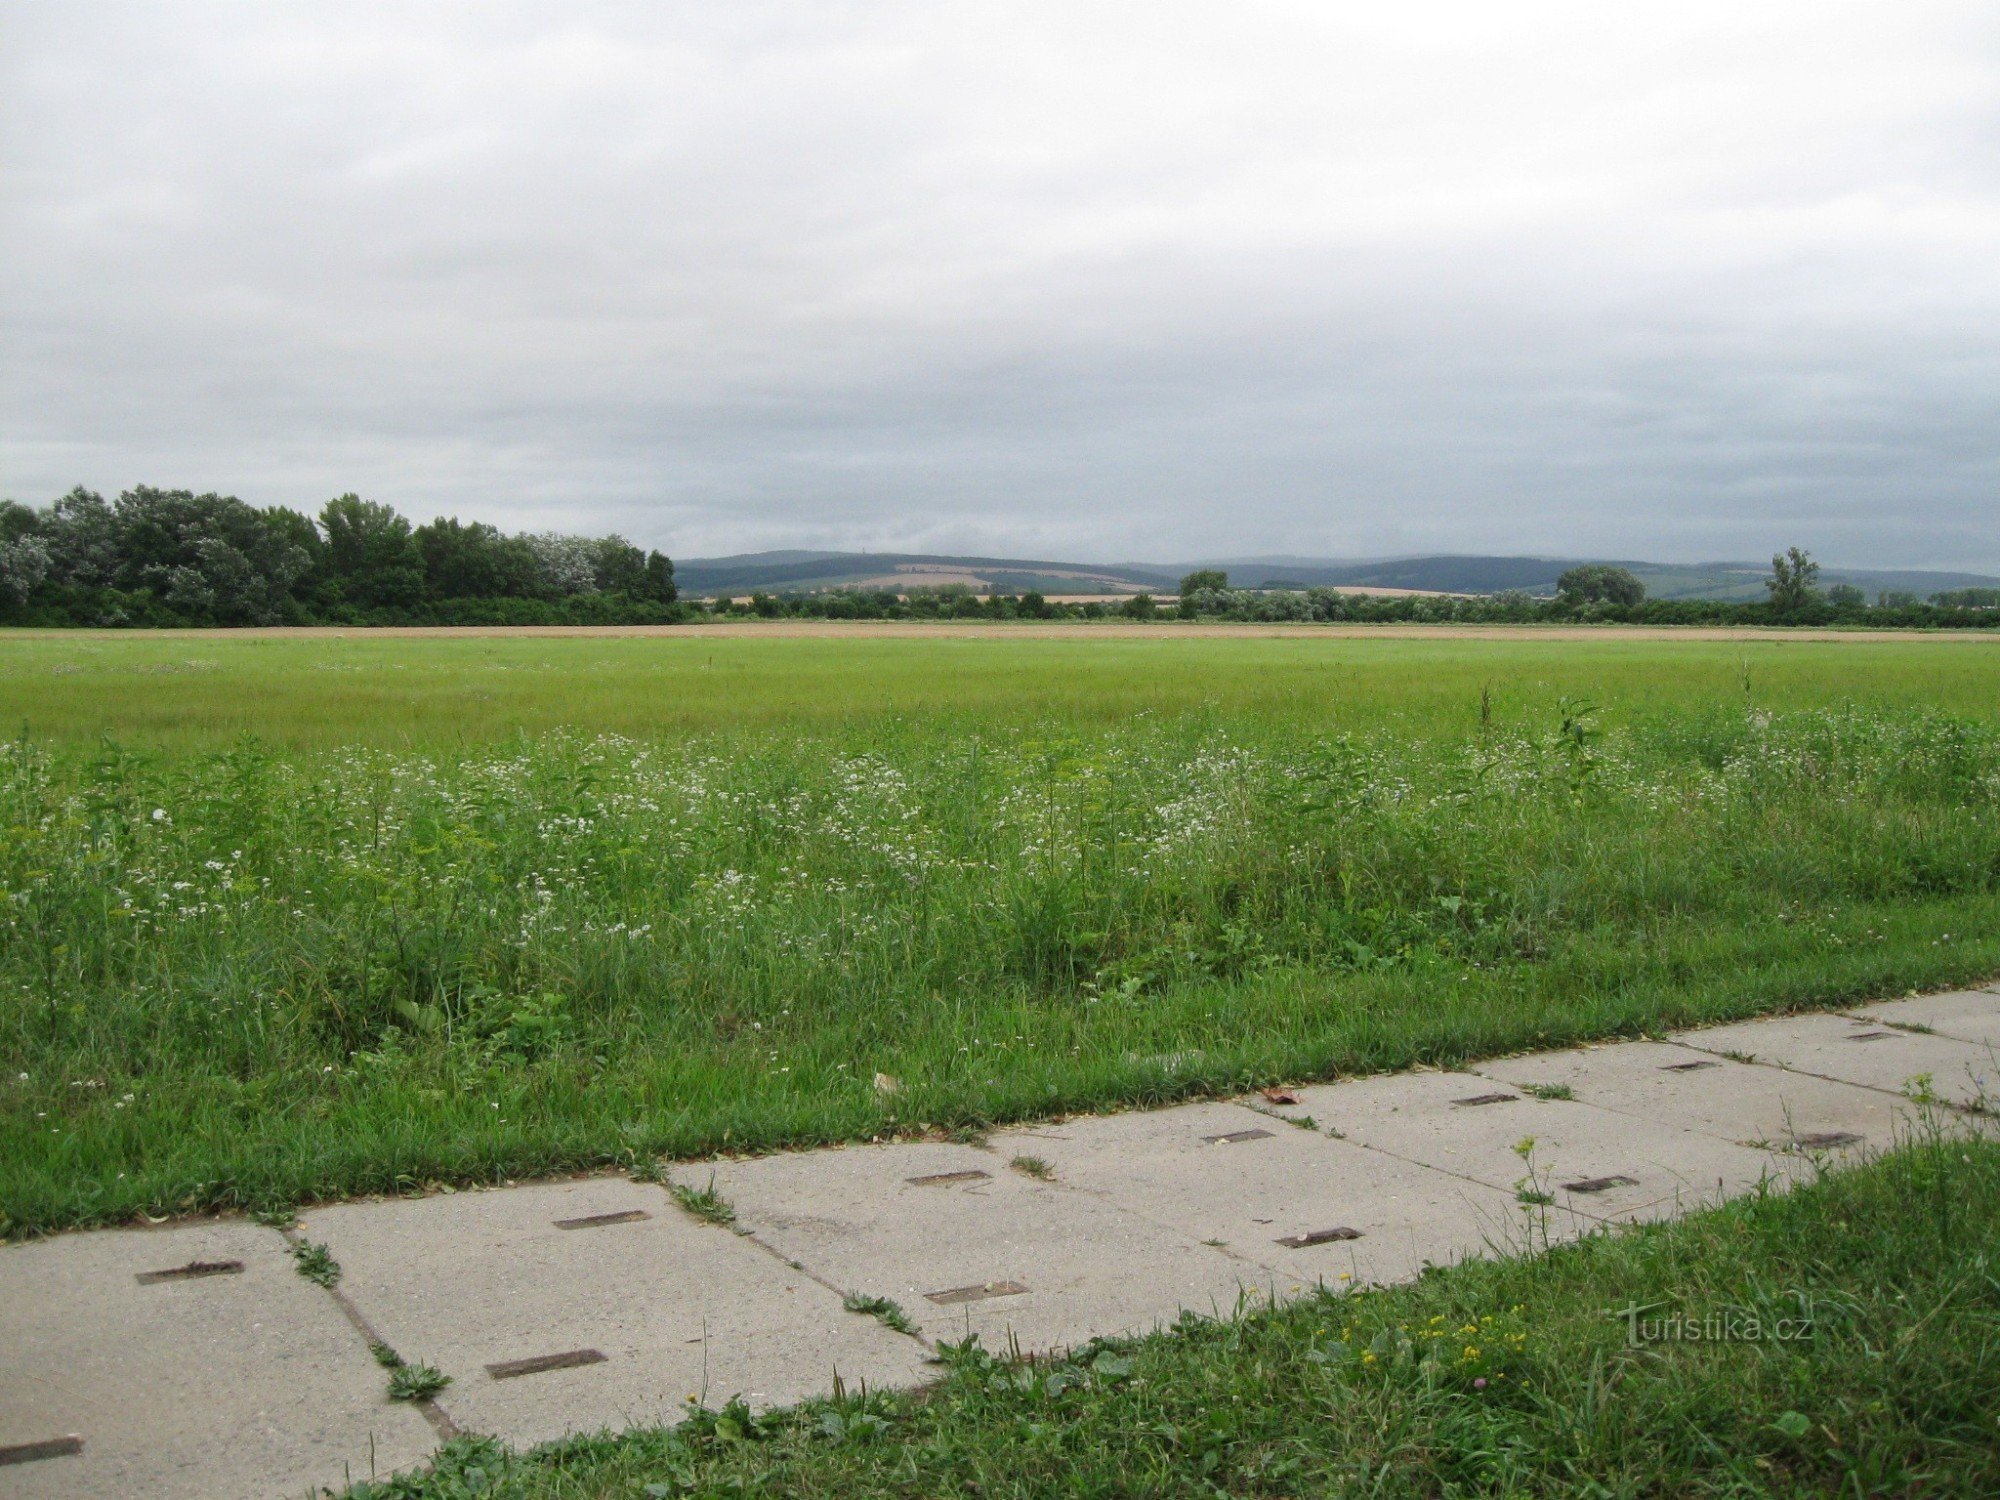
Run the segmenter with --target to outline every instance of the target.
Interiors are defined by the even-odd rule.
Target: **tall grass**
[[[1853,706],[1785,711],[1687,704],[1612,715],[1564,698],[1533,719],[1457,728],[1203,712],[1087,724],[1072,717],[1021,718],[970,730],[942,718],[878,718],[835,735],[657,740],[558,729],[483,745],[138,751],[18,740],[0,754],[0,1209],[14,1233],[155,1209],[245,1202],[994,1119],[1292,1075],[1386,1066],[1975,974],[2000,964],[2000,730],[1990,720],[1918,709]]]

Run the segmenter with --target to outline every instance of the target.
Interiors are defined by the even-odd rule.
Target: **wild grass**
[[[2000,1146],[1926,1134],[1876,1163],[1671,1223],[1560,1247],[1539,1258],[1455,1265],[1398,1288],[1311,1296],[1284,1307],[1217,1320],[1186,1318],[1177,1329],[1130,1343],[1095,1343],[1058,1358],[1016,1363],[972,1344],[949,1352],[941,1384],[920,1394],[849,1393],[776,1414],[697,1410],[679,1427],[573,1439],[521,1457],[480,1439],[447,1446],[432,1470],[357,1489],[353,1500],[545,1500],[606,1496],[985,1496],[997,1500],[1145,1495],[1565,1496],[1993,1495],[2000,1477]]]
[[[934,640],[300,640],[88,637],[1,643],[0,700],[30,726],[0,757],[0,1229],[17,1234],[160,1211],[236,1205],[272,1211],[319,1195],[410,1186],[933,1129],[1491,1053],[1983,977],[2000,969],[2000,657],[1963,643],[1138,640],[965,637]]]

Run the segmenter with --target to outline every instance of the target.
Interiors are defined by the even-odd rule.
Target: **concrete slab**
[[[1003,1161],[1019,1156],[1039,1158],[1052,1166],[1057,1180],[1198,1241],[1215,1242],[1270,1272],[1280,1297],[1319,1284],[1336,1286],[1411,1279],[1428,1264],[1443,1264],[1492,1251],[1524,1251],[1536,1242],[1512,1194],[1340,1141],[1236,1104],[1210,1103],[1018,1128],[997,1133],[989,1143]]]
[[[1913,1113],[1908,1106],[1873,1089],[1700,1053],[1668,1043],[1628,1042],[1581,1049],[1493,1060],[1479,1065],[1476,1072],[1526,1091],[1542,1084],[1567,1087],[1578,1101],[1646,1121],[1776,1150],[1849,1154],[1887,1149]]]
[[[427,1458],[438,1438],[417,1410],[387,1401],[385,1377],[336,1301],[298,1275],[281,1234],[251,1224],[224,1220],[153,1231],[101,1231],[0,1249],[0,1449],[80,1438],[80,1449],[0,1467],[0,1492],[14,1500],[67,1500],[71,1497],[196,1497],[205,1500],[306,1493],[394,1472]]]
[[[2000,1104],[2000,1071],[1993,1048],[1945,1037],[1900,1030],[1875,1022],[1831,1014],[1813,1014],[1739,1023],[1678,1034],[1674,1039],[1682,1045],[1716,1055],[1730,1055],[1899,1094],[1913,1087],[1915,1080],[1927,1077],[1935,1095],[1955,1105]]]
[[[415,1200],[347,1204],[311,1211],[301,1225],[308,1237],[325,1241],[343,1268],[342,1289],[384,1340],[407,1359],[433,1364],[454,1379],[439,1401],[460,1426],[527,1445],[573,1432],[679,1419],[690,1395],[717,1405],[738,1393],[758,1407],[791,1403],[829,1389],[835,1372],[851,1386],[908,1383],[923,1377],[925,1351],[919,1343],[841,1308],[839,1297],[732,1232],[691,1219],[661,1189],[616,1178],[595,1178]]]
[[[938,1143],[856,1147],[712,1165],[716,1190],[758,1238],[842,1289],[896,1299],[930,1339],[956,1341],[976,1332],[988,1349],[1046,1350],[1172,1321],[1184,1307],[1208,1314],[1231,1309],[1246,1289],[1266,1296],[1271,1277],[1260,1268],[1083,1193],[1009,1170],[1007,1157],[979,1148]],[[699,1163],[675,1173],[705,1186],[712,1166]]]
[[[1571,1211],[1588,1222],[1662,1218],[1757,1187],[1768,1176],[1787,1182],[1808,1169],[1805,1162],[1573,1101],[1545,1101],[1471,1073],[1411,1073],[1298,1089],[1298,1105],[1278,1108],[1287,1115],[1306,1116],[1350,1141],[1512,1192],[1544,1192],[1552,1198],[1552,1219]],[[1516,1148],[1532,1139],[1532,1183],[1529,1163]]]
[[[1963,1041],[2000,1049],[2000,994],[1988,989],[1927,995],[1898,1001],[1877,1002],[1850,1008],[1850,1015],[1903,1027],[1915,1027]]]

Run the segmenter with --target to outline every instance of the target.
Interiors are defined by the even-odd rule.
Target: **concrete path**
[[[888,1144],[676,1166],[669,1186],[602,1177],[313,1209],[289,1232],[233,1220],[75,1234],[0,1250],[0,1497],[304,1495],[420,1463],[443,1436],[475,1430],[524,1446],[580,1430],[677,1420],[689,1399],[784,1405],[832,1387],[921,1382],[938,1343],[978,1334],[991,1349],[1045,1350],[1305,1290],[1408,1279],[1426,1264],[1537,1248],[1612,1224],[1659,1218],[1886,1148],[1927,1098],[1959,1128],[1989,1130],[2000,1095],[2000,986],[1487,1063],[1466,1071],[1391,1074],[1275,1094],[996,1131],[983,1145]],[[391,1402],[376,1345],[452,1377],[435,1400]],[[292,1251],[324,1244],[342,1271],[330,1289],[299,1275]],[[707,1192],[734,1213],[733,1232],[685,1208],[669,1188]],[[849,1308],[850,1295],[895,1303],[904,1319]]]

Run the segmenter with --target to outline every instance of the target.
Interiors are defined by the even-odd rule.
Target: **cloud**
[[[0,4],[0,486],[21,498],[154,481],[308,506],[351,487],[411,512],[621,531],[682,555],[780,545],[960,548],[1113,558],[1260,552],[1540,551],[1693,558],[1754,557],[1796,540],[1833,561],[2000,569],[1993,425],[2000,384],[2000,22],[1985,5],[1319,4],[340,6]]]

